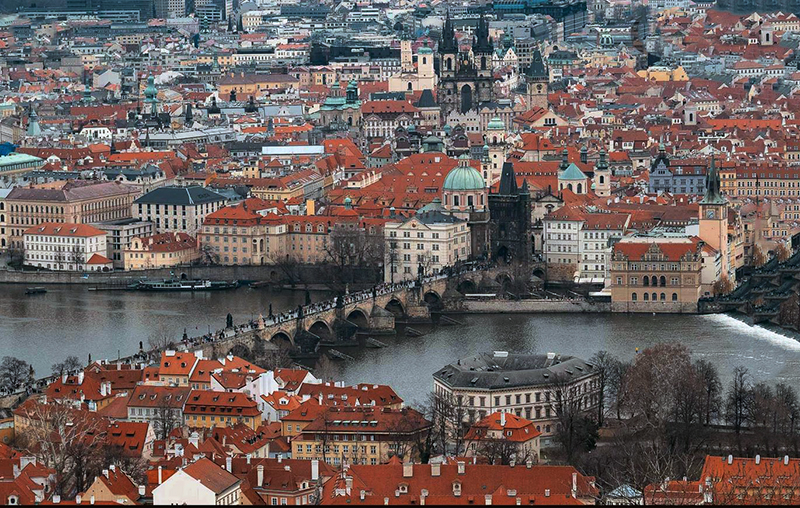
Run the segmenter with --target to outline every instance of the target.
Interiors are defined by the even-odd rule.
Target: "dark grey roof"
[[[430,89],[425,89],[422,93],[418,102],[417,101],[416,107],[421,108],[428,108],[437,107],[434,97]]]
[[[424,224],[451,223],[466,222],[466,220],[460,219],[452,215],[443,213],[437,210],[427,210],[423,211],[422,209],[416,213],[413,218]]]
[[[450,387],[466,389],[506,389],[515,387],[544,386],[550,384],[559,377],[567,376],[567,379],[578,379],[591,375],[595,372],[594,366],[576,357],[556,355],[551,353],[546,355],[509,353],[502,352],[492,353],[484,352],[477,355],[460,359],[454,364],[450,364],[434,373],[434,378]]]
[[[196,205],[226,200],[223,196],[200,186],[184,187],[170,186],[156,189],[142,196],[133,202],[136,204],[153,204],[176,205]]]

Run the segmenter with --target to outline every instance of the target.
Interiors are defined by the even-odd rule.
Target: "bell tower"
[[[548,108],[548,94],[549,72],[544,62],[540,51],[536,49],[533,54],[530,66],[526,69],[525,76],[525,81],[527,86],[526,101],[529,109],[540,108]]]
[[[727,276],[729,271],[727,231],[728,221],[728,201],[720,192],[720,177],[715,165],[715,161],[712,157],[706,181],[706,192],[699,204],[699,237],[710,246],[720,252],[721,260],[721,273]]]

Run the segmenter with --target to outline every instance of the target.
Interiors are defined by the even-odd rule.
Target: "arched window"
[[[570,184],[572,183],[568,184],[568,188],[571,192],[573,189],[572,184]]]
[[[600,184],[604,184],[604,176],[601,175],[599,178],[599,182]]]
[[[424,57],[422,59],[422,64],[425,65],[426,65],[427,61],[427,59],[428,58]]]
[[[644,301],[648,301],[649,299],[649,294],[645,292],[643,295],[643,297]]]
[[[648,276],[644,276],[643,279],[643,285],[645,286],[649,286],[649,278]]]
[[[460,204],[460,200],[458,195],[454,195],[453,198],[453,205],[455,206],[459,206]]]
[[[665,276],[661,276],[660,279],[660,286],[664,287],[665,285],[666,287],[666,278]]]
[[[481,59],[481,69],[484,70],[487,68],[487,60],[485,56],[484,55]]]
[[[582,194],[582,184],[579,183],[577,186],[577,192],[578,194]]]
[[[410,82],[408,82],[407,88],[410,92],[412,89],[412,83]]]
[[[672,293],[672,301],[674,302],[678,301],[678,297],[677,293]]]
[[[449,57],[446,61],[446,67],[448,71],[451,71],[452,69],[452,59],[450,58]]]
[[[638,297],[636,292],[633,292],[631,295],[631,300],[633,301],[637,301]]]
[[[658,297],[657,293],[653,292],[655,293],[652,293],[652,299],[653,301],[657,301]]]

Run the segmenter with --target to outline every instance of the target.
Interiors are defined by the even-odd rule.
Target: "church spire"
[[[712,157],[706,180],[706,192],[703,198],[700,202],[702,204],[726,204],[727,200],[720,193],[720,177],[715,164],[715,159],[712,155]]]
[[[450,16],[449,10],[448,9],[439,44],[439,53],[454,53],[458,52],[458,48],[453,25]]]
[[[509,162],[505,162],[503,165],[499,188],[499,195],[518,195],[518,190],[513,163]]]

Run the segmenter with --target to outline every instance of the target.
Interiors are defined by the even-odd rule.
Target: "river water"
[[[355,361],[336,361],[333,369],[338,378],[349,384],[361,382],[389,384],[408,402],[422,399],[432,385],[432,373],[457,358],[482,351],[502,350],[539,353],[554,352],[588,358],[596,351],[604,349],[623,359],[633,358],[637,347],[641,349],[661,342],[680,341],[688,345],[696,358],[706,358],[717,366],[726,388],[734,366],[745,365],[756,380],[784,381],[800,390],[800,342],[776,332],[748,325],[728,316],[557,314],[530,315],[458,315],[463,326],[416,327],[430,332],[422,337],[407,337],[401,333],[394,337],[375,337],[389,347],[377,349],[342,348],[342,352],[355,357]],[[141,340],[146,346],[149,335],[164,333],[179,339],[185,327],[191,336],[222,328],[228,312],[238,324],[267,313],[270,302],[275,312],[294,308],[306,298],[303,291],[272,292],[267,289],[240,288],[234,291],[155,293],[120,291],[90,292],[83,286],[49,286],[47,295],[25,296],[23,285],[0,285],[0,356],[13,355],[32,363],[38,376],[49,374],[51,365],[74,353],[84,362],[91,352],[93,359],[114,358],[135,352]],[[315,302],[326,295],[312,293]]]

